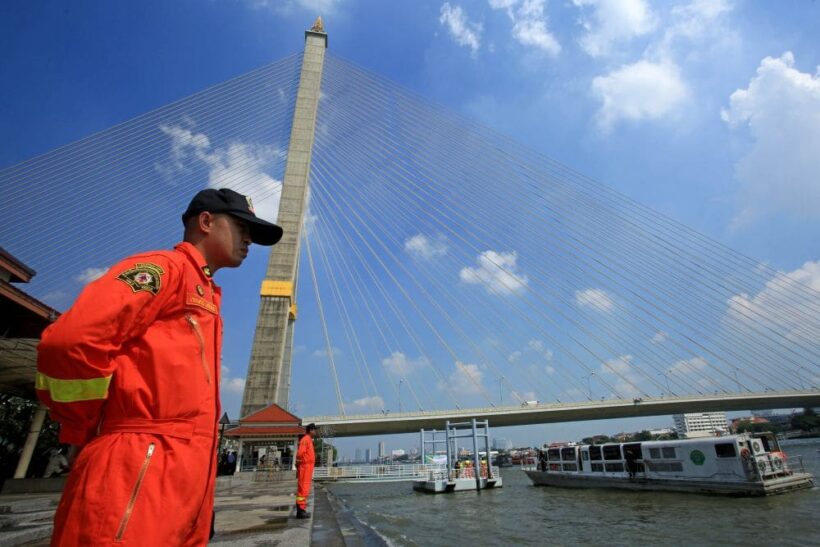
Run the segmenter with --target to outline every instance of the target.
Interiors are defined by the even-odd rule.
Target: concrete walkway
[[[215,499],[215,536],[209,545],[226,547],[291,546],[317,545],[335,547],[381,546],[385,544],[378,536],[358,521],[326,489],[316,485],[310,496],[308,509],[313,515],[308,519],[295,519],[295,497],[296,483],[295,472],[284,473],[277,481],[254,482],[250,473],[218,478]],[[45,494],[21,494],[0,496],[0,545],[48,546],[51,533],[53,517],[60,493]]]

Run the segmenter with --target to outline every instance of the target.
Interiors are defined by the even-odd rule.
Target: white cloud
[[[427,359],[423,357],[416,359],[408,359],[404,353],[395,350],[390,356],[383,359],[382,363],[387,369],[391,373],[401,378],[403,378],[420,369],[428,365]]]
[[[542,352],[545,348],[544,344],[541,340],[533,339],[528,342],[528,348],[538,352]]]
[[[513,363],[517,362],[520,358],[523,352],[519,351],[512,351],[507,358],[507,362]]]
[[[664,331],[659,331],[652,337],[651,341],[652,343],[657,344],[664,343],[667,339],[668,341],[669,335]]]
[[[220,385],[222,391],[226,393],[238,394],[240,395],[243,393],[245,384],[245,378],[229,378],[223,380]]]
[[[553,366],[549,365],[545,365],[544,367],[544,371],[549,375],[554,375],[556,371],[556,370]]]
[[[379,410],[384,409],[384,400],[379,396],[371,396],[354,400],[350,403],[345,404],[345,409],[356,410]]]
[[[446,381],[441,380],[437,383],[437,387],[441,390],[447,390],[455,393],[467,395],[479,394],[485,392],[482,385],[483,373],[476,364],[467,364],[460,362],[456,362],[454,370]]]
[[[210,168],[210,172],[208,186],[212,188],[230,188],[252,197],[257,195],[265,200],[257,199],[254,204],[256,214],[261,218],[267,219],[275,222],[278,215],[278,207],[282,184],[279,180],[273,178],[264,172],[265,167],[280,156],[280,152],[274,147],[256,144],[248,144],[235,142],[222,149],[218,149],[208,156],[207,162]]]
[[[107,268],[101,268],[89,267],[81,272],[76,276],[74,277],[75,281],[85,284],[89,283],[98,279],[107,271]]]
[[[688,96],[688,89],[680,74],[678,66],[670,60],[655,62],[644,59],[629,65],[624,65],[606,75],[594,78],[592,85],[592,93],[598,96],[602,103],[597,115],[597,121],[602,132],[609,132],[616,123],[622,120],[632,121],[655,120],[674,114]]]
[[[591,56],[596,57],[609,54],[613,45],[644,35],[654,30],[657,24],[657,19],[645,0],[623,0],[619,1],[603,0],[573,0],[574,5],[581,8],[592,8],[592,14],[581,18],[580,23],[586,31],[580,42],[582,49]]]
[[[665,31],[662,39],[651,47],[650,51],[657,55],[664,56],[671,55],[676,44],[687,43],[691,49],[692,43],[710,42],[702,45],[709,45],[731,37],[733,30],[720,24],[723,15],[733,10],[733,3],[728,0],[694,0],[689,4],[672,7],[671,13],[674,19],[672,24]]]
[[[816,261],[808,261],[795,271],[777,274],[765,284],[764,288],[753,296],[743,293],[731,297],[727,303],[728,307],[723,321],[749,335],[753,335],[749,328],[763,324],[784,333],[789,338],[800,343],[818,345],[818,340],[808,337],[806,333],[820,331],[820,317],[807,311],[798,312],[801,300],[813,297],[800,290],[789,289],[791,279],[815,291],[820,293],[820,260]]]
[[[584,290],[577,290],[574,292],[576,305],[583,307],[590,307],[603,312],[609,312],[613,310],[614,306],[614,301],[606,291],[602,289],[589,288]]]
[[[477,268],[464,267],[460,272],[460,280],[469,284],[482,284],[488,292],[503,295],[518,293],[524,290],[528,283],[527,275],[517,273],[517,255],[515,251],[504,253],[488,250],[477,257]]]
[[[687,360],[680,360],[676,362],[670,367],[668,369],[669,373],[673,373],[679,375],[689,375],[694,374],[708,366],[708,362],[702,357],[698,356]]]
[[[322,348],[314,351],[313,354],[314,357],[328,357],[328,352],[327,348]],[[340,349],[336,347],[331,347],[330,351],[334,357],[339,355],[342,353]]]
[[[208,188],[230,188],[249,196],[253,199],[257,216],[275,222],[278,212],[281,182],[265,172],[269,165],[283,160],[286,153],[272,146],[234,141],[224,147],[214,148],[206,135],[180,126],[160,125],[160,130],[171,138],[170,162],[163,164],[157,164],[155,168],[170,181],[178,174],[191,171],[197,164],[206,166],[209,171]]]
[[[613,388],[616,393],[612,394],[624,396],[632,397],[642,394],[638,388],[640,377],[634,368],[632,355],[622,355],[617,358],[606,361],[600,368],[602,373],[611,375],[615,377],[615,381]]]
[[[561,51],[561,45],[549,30],[545,9],[546,0],[489,0],[490,7],[494,9],[505,9],[513,24],[512,33],[514,38],[521,44],[541,51],[553,57],[558,55]]]
[[[801,72],[794,67],[795,59],[790,51],[777,58],[767,57],[762,60],[747,88],[737,90],[731,94],[728,108],[722,110],[721,117],[732,128],[747,127],[754,142],[747,154],[736,163],[735,172],[743,186],[739,194],[740,211],[733,220],[734,227],[739,227],[767,214],[784,213],[804,218],[820,218],[820,184],[817,177],[820,169],[820,73],[812,74]]]
[[[222,364],[221,368],[220,389],[223,399],[225,395],[243,395],[246,379],[239,377],[231,377],[230,369],[226,366]]]
[[[405,251],[417,258],[428,260],[446,255],[448,248],[444,236],[439,236],[435,241],[422,234],[418,234],[408,238],[405,242],[404,247]]]
[[[459,45],[469,47],[474,56],[480,47],[480,43],[482,30],[482,24],[470,21],[460,6],[453,7],[446,1],[441,7],[439,21],[441,25],[446,25],[451,35]]]

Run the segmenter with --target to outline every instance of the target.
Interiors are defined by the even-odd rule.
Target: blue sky
[[[8,166],[109,127],[240,74],[301,51],[304,32],[318,13],[324,16],[331,52],[428,99],[468,116],[739,251],[820,289],[820,115],[819,43],[820,7],[816,2],[681,1],[677,2],[569,0],[561,1],[377,2],[347,0],[257,1],[227,0],[127,3],[10,1],[0,6],[0,167]],[[253,314],[265,255],[257,250],[242,271],[224,273],[220,282],[226,289],[226,383],[222,390],[226,408],[236,414],[252,334]],[[666,417],[632,426],[632,422],[536,427],[501,433],[514,440],[537,442],[543,437],[568,438],[581,434],[668,424]],[[301,414],[333,410],[311,404],[311,385],[297,374],[292,398]],[[304,353],[318,352],[322,343],[307,341]]]

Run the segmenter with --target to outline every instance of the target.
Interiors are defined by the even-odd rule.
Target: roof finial
[[[325,32],[321,16],[318,16],[312,28],[311,29],[312,32],[318,32],[323,33]]]

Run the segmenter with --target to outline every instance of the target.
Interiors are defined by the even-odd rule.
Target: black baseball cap
[[[273,245],[281,239],[283,232],[282,227],[258,218],[255,214],[252,202],[250,198],[230,189],[223,188],[221,189],[206,189],[199,192],[194,196],[182,217],[182,222],[186,223],[189,218],[202,212],[219,213],[226,213],[246,222],[250,229],[250,236],[253,243],[268,246]]]

